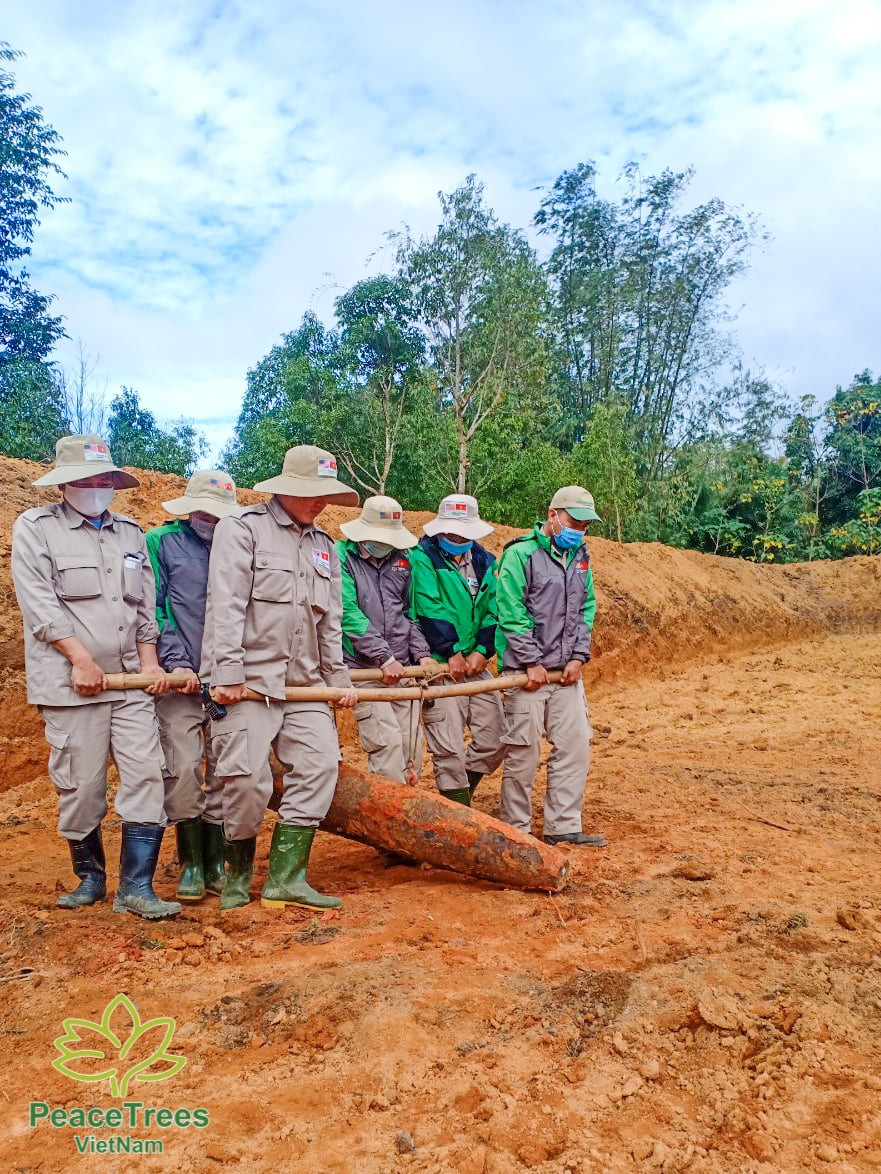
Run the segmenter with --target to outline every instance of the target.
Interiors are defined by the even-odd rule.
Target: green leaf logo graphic
[[[52,1064],[53,1069],[73,1080],[85,1082],[109,1081],[110,1096],[124,1098],[133,1079],[144,1082],[165,1080],[179,1072],[187,1062],[185,1057],[168,1052],[176,1026],[172,1017],[159,1017],[143,1022],[133,1001],[123,994],[118,994],[105,1008],[100,1023],[84,1019],[68,1018],[63,1021],[64,1033],[53,1042],[60,1055]]]

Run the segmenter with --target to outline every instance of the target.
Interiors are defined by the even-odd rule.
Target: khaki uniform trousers
[[[362,702],[354,708],[361,744],[368,756],[368,768],[370,772],[402,782],[406,781],[406,768],[411,752],[411,722],[416,725],[413,731],[414,749],[414,768],[416,775],[420,774],[422,763],[422,731],[419,718],[419,702],[398,701],[394,702]]]
[[[316,827],[327,813],[336,788],[340,754],[337,734],[331,708],[325,703],[308,703],[243,701],[228,707],[228,717],[210,722],[212,747],[216,760],[216,773],[222,784],[223,831],[229,840],[251,839],[259,833],[267,806],[273,791],[273,778],[268,756],[271,747],[285,769],[282,800],[278,812],[279,822],[288,826]]]
[[[440,698],[423,706],[423,721],[426,740],[433,760],[436,784],[440,791],[463,789],[468,786],[466,771],[488,774],[495,770],[504,759],[507,747],[503,743],[505,727],[503,708],[497,692],[469,696]],[[471,730],[471,742],[466,752],[464,737],[466,725]],[[491,680],[491,673],[485,671],[471,680]]]
[[[153,697],[140,693],[133,693],[121,700],[66,706],[39,706],[39,711],[45,725],[45,736],[50,747],[49,774],[59,797],[59,833],[72,841],[80,841],[99,825],[107,813],[107,778],[108,756],[114,760],[119,776],[119,786],[114,804],[116,812],[124,823],[165,824],[162,767],[163,761]]]
[[[572,686],[546,685],[534,692],[519,689],[506,692],[504,702],[507,730],[505,737],[507,752],[502,780],[500,818],[520,830],[530,832],[532,819],[531,793],[540,759],[542,733],[546,734],[553,747],[548,760],[543,835],[561,835],[582,831],[581,811],[590,761],[590,741],[592,734],[583,684],[580,680]]]
[[[223,818],[220,780],[216,778],[214,753],[211,746],[210,723],[199,696],[194,694],[170,693],[156,698],[156,709],[165,764],[165,815],[170,824],[197,818],[212,824],[220,824]]]

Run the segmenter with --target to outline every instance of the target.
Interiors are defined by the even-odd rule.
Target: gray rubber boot
[[[181,913],[180,903],[161,900],[154,891],[152,883],[165,828],[157,824],[145,824],[123,823],[119,884],[113,907],[114,911],[120,913],[129,912],[150,920],[171,917]]]
[[[56,905],[61,908],[73,909],[87,906],[103,900],[106,895],[106,873],[104,849],[99,825],[80,841],[68,841],[74,873],[81,881],[76,889],[59,897]]]

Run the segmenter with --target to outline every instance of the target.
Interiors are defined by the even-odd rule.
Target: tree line
[[[533,236],[498,219],[474,174],[452,192],[440,194],[439,224],[432,234],[389,233],[389,271],[358,282],[336,299],[331,324],[310,312],[247,373],[245,394],[232,439],[221,458],[242,486],[274,474],[292,443],[315,443],[337,452],[349,478],[365,493],[390,492],[411,509],[430,509],[450,489],[474,493],[488,518],[528,526],[561,483],[584,483],[595,493],[605,535],[622,540],[651,540],[762,561],[788,561],[881,551],[881,383],[865,370],[822,405],[811,395],[791,404],[765,377],[738,364],[725,296],[766,236],[755,218],[717,199],[689,204],[690,171],[645,175],[636,164],[626,169],[616,202],[598,194],[596,166],[588,161],[564,172],[542,196],[532,222]],[[103,431],[120,463],[188,475],[208,454],[204,437],[185,418],[163,428],[130,387],[111,399],[93,389],[94,366],[81,349],[77,368],[66,372],[51,357],[65,330],[48,297],[33,290],[26,266],[40,212],[59,203],[51,184],[63,175],[61,141],[5,67],[17,54],[0,44],[0,452],[38,460],[51,456],[56,437],[68,431]]]

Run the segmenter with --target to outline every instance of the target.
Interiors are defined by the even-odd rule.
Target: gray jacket
[[[156,615],[160,633],[157,648],[158,661],[167,672],[182,668],[199,670],[205,618],[209,566],[210,545],[201,539],[187,522],[176,520],[147,531],[146,542],[156,581]]]
[[[360,556],[357,543],[345,539],[337,542],[336,547],[342,569],[343,627],[343,651],[346,664],[353,667],[379,667],[394,658],[404,665],[416,664],[421,658],[431,656],[430,648],[416,620],[412,618],[410,601],[411,569],[406,552],[394,552],[378,564]]]
[[[595,592],[589,553],[583,543],[575,549],[561,552],[552,547],[540,524],[536,524],[533,531],[507,544],[498,565],[496,598],[498,613],[496,645],[500,665],[506,671],[516,671],[540,663],[547,669],[561,669],[571,660],[589,661],[596,608]]]

